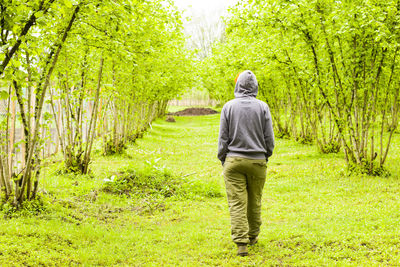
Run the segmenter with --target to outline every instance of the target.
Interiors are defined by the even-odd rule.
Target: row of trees
[[[400,1],[387,1],[383,2],[371,0],[343,1],[326,0],[296,1],[249,0],[240,2],[231,11],[231,15],[227,18],[226,41],[218,44],[214,47],[213,54],[204,61],[204,73],[215,73],[204,80],[204,84],[209,90],[211,95],[223,103],[233,97],[234,78],[237,73],[245,69],[252,69],[258,77],[260,89],[259,96],[270,104],[277,136],[290,137],[305,143],[315,142],[323,153],[337,152],[342,148],[349,166],[358,168],[370,174],[381,174],[388,154],[393,134],[397,127],[399,115],[400,69],[399,59],[400,37]]]
[[[38,188],[42,158],[40,153],[46,140],[44,133],[50,128],[55,128],[64,159],[65,171],[88,174],[93,144],[96,137],[102,136],[105,154],[121,152],[127,143],[142,135],[153,119],[164,114],[168,100],[173,99],[191,84],[190,70],[193,56],[186,50],[180,15],[170,1],[158,0],[151,1],[141,0],[93,1],[83,0],[8,0],[0,2],[0,54],[1,100],[7,104],[7,112],[0,116],[0,185],[6,199],[12,199],[16,206],[26,199],[34,199]],[[24,134],[21,142],[14,143],[12,131],[16,125],[22,125]],[[15,169],[14,152],[22,147],[25,152],[20,169]],[[14,98],[19,105],[16,116],[11,116],[10,108]]]

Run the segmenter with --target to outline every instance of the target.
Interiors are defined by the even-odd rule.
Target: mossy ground
[[[56,175],[59,168],[56,163],[45,169],[41,183],[44,210],[35,215],[30,207],[18,213],[9,213],[4,207],[0,219],[0,266],[74,265],[97,266],[101,265],[162,266],[197,266],[202,265],[221,266],[376,266],[400,264],[400,185],[399,181],[400,135],[395,136],[387,166],[392,175],[385,178],[377,177],[348,175],[342,154],[321,155],[315,146],[301,145],[291,140],[277,139],[275,152],[268,165],[268,174],[264,192],[262,216],[264,222],[259,244],[250,249],[250,257],[240,258],[235,255],[236,249],[230,238],[230,220],[225,196],[222,169],[216,157],[216,149],[219,121],[219,115],[196,117],[176,117],[176,123],[168,123],[161,119],[156,121],[142,139],[129,146],[125,154],[105,157],[98,153],[91,166],[93,176]],[[222,197],[208,197],[204,194],[188,198],[173,197],[167,198],[151,195],[144,197],[134,197],[124,194],[119,195],[103,191],[106,179],[132,168],[142,170],[155,169],[159,171],[167,170],[176,175],[197,182],[214,184],[212,189],[222,193]],[[201,187],[200,192],[208,189]]]

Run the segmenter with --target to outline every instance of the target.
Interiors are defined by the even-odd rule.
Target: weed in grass
[[[12,218],[32,216],[36,216],[40,214],[46,213],[48,210],[48,201],[44,200],[43,196],[38,195],[36,198],[28,201],[24,201],[21,205],[17,207],[11,203],[11,200],[6,202],[0,203],[0,211],[4,216],[4,218],[8,218],[8,219]]]
[[[350,164],[348,168],[349,172],[356,175],[359,174],[363,175],[364,174],[374,176],[385,177],[389,177],[390,175],[390,171],[384,166],[380,166],[378,162],[363,161],[361,165],[354,164]]]
[[[109,140],[104,143],[104,155],[108,155],[123,154],[125,151],[127,147],[127,145],[122,141],[120,141],[116,143],[112,140]]]
[[[134,170],[129,170],[116,176],[114,175],[112,180],[107,179],[103,191],[120,195],[122,194],[144,198],[149,196],[153,196],[161,198],[167,198],[174,197],[174,199],[193,199],[199,197],[222,197],[218,184],[210,182],[206,183],[200,180],[192,180],[189,178],[176,176],[170,173],[168,170],[158,168],[156,169],[145,169],[140,171]]]
[[[341,148],[340,142],[337,140],[331,140],[331,141],[325,144],[321,144],[319,147],[319,149],[321,152],[322,153],[328,154],[331,153],[339,153],[339,152]]]

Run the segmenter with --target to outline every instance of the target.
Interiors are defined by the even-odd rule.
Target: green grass
[[[230,238],[230,220],[225,197],[210,198],[200,195],[196,198],[162,198],[150,196],[142,198],[132,197],[104,192],[105,179],[130,169],[144,170],[150,168],[168,171],[191,181],[212,184],[225,196],[221,165],[216,158],[216,148],[219,124],[219,115],[197,117],[176,117],[176,123],[169,123],[159,118],[145,136],[129,147],[125,155],[106,157],[97,155],[92,165],[93,177],[86,176],[56,175],[57,165],[46,168],[42,181],[45,210],[37,215],[29,215],[31,208],[10,218],[0,218],[0,266],[74,265],[97,266],[101,265],[142,266],[272,266],[379,266],[400,264],[400,185],[399,180],[400,136],[396,135],[387,165],[392,177],[348,176],[342,155],[320,155],[315,146],[300,145],[290,140],[277,140],[275,152],[268,165],[268,174],[264,192],[262,216],[264,222],[258,245],[250,248],[250,256],[245,258],[235,257],[236,249]]]

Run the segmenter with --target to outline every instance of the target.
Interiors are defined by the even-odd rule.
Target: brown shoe
[[[240,256],[248,256],[248,251],[247,244],[245,243],[239,243],[237,244],[238,248],[237,255]]]
[[[253,237],[255,238],[249,238],[249,245],[251,246],[255,245],[258,241],[258,237]]]

